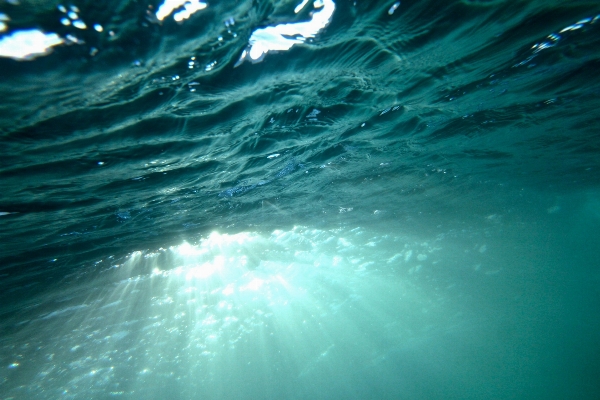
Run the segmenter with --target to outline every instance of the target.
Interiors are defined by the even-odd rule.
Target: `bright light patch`
[[[241,291],[249,290],[254,291],[258,291],[265,282],[264,280],[257,278],[255,278],[247,284],[240,288]]]
[[[0,14],[0,32],[4,32],[9,29],[8,28],[7,22],[11,20],[10,19],[7,14],[1,13]]]
[[[311,379],[348,363],[369,366],[403,346],[418,345],[433,335],[456,325],[455,315],[437,282],[429,292],[415,284],[430,273],[438,248],[436,241],[409,241],[401,236],[372,234],[361,228],[324,230],[296,227],[267,234],[259,232],[224,234],[214,232],[196,243],[185,243],[165,249],[132,252],[125,260],[100,261],[74,285],[59,288],[27,317],[27,331],[20,331],[24,344],[16,341],[14,353],[5,357],[14,363],[9,368],[17,369],[17,360],[28,368],[20,368],[35,388],[38,384],[53,388],[55,381],[75,383],[67,387],[75,397],[84,397],[83,382],[93,376],[95,395],[126,385],[137,398],[150,398],[155,387],[162,387],[173,378],[190,387],[213,372],[231,374],[238,380],[254,370],[272,371],[272,365],[286,365],[285,376],[297,379]],[[219,392],[218,381],[205,380],[189,398],[208,398]],[[346,361],[336,349],[347,347],[355,350]],[[371,332],[382,332],[386,340],[364,334],[365,326]],[[406,256],[411,253],[428,256],[420,260]],[[134,380],[128,371],[138,371]]]
[[[17,31],[10,35],[5,36],[0,39],[0,57],[5,57],[17,60],[31,60],[37,57],[51,53],[53,47],[64,43],[64,40],[54,33],[45,33],[39,30],[31,29],[33,30],[25,30]]]
[[[201,279],[206,279],[212,275],[224,266],[224,258],[221,256],[217,256],[213,262],[208,262],[198,266],[190,268],[186,276],[186,280]]]
[[[243,51],[242,55],[236,64],[236,66],[248,60],[254,63],[262,61],[265,55],[270,51],[286,51],[296,44],[304,43],[308,39],[314,37],[329,24],[335,10],[335,4],[332,0],[314,1],[314,7],[318,9],[312,16],[310,21],[277,25],[255,30],[249,40],[249,45],[247,49]],[[302,2],[296,9],[298,13],[304,7]]]
[[[303,0],[299,5],[298,4],[294,10],[295,13],[299,13],[308,3],[309,0]]]
[[[228,296],[232,295],[234,292],[235,291],[233,285],[229,284],[224,290],[223,288],[222,294]]]
[[[184,243],[181,245],[170,248],[173,250],[175,250],[179,253],[184,256],[191,256],[199,254],[201,254],[201,250],[200,252],[196,247],[194,247],[188,243]]]
[[[174,14],[174,21],[181,22],[191,17],[192,14],[203,9],[207,7],[207,4],[199,1],[195,1],[191,2],[187,2],[184,6],[184,9]]]
[[[73,22],[73,26],[77,28],[82,30],[87,29],[87,25],[81,20],[74,20]]]
[[[197,11],[207,8],[207,4],[202,2],[199,0],[165,0],[160,6],[155,15],[160,22],[170,15],[176,10],[183,7],[183,9],[173,14],[174,21],[180,22],[188,18]]]

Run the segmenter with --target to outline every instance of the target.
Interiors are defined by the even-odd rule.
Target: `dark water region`
[[[600,399],[600,144],[598,111],[600,103],[600,7],[597,2],[419,1],[382,2],[342,1],[140,1],[72,2],[11,0],[0,3],[0,151],[0,399],[112,398],[183,399]]]

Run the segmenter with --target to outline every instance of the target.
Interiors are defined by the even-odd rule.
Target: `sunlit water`
[[[0,399],[551,399],[600,398],[600,140],[598,135],[600,7],[592,2],[505,2],[501,1],[285,2],[120,1],[59,3],[21,0],[0,3],[0,65],[2,73],[0,116]]]

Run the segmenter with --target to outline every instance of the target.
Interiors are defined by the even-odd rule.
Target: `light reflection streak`
[[[173,13],[173,17],[175,21],[180,22],[190,18],[191,15],[198,11],[205,9],[208,5],[198,0],[165,0],[159,7],[156,13],[156,17],[159,21],[163,21],[167,17]],[[176,12],[174,11],[183,7],[182,10]]]
[[[513,68],[520,67],[529,63],[538,55],[538,53],[549,48],[555,47],[563,38],[560,34],[567,34],[570,32],[576,31],[585,27],[586,23],[590,25],[596,23],[597,20],[600,19],[600,15],[597,15],[593,18],[589,17],[581,20],[560,30],[559,34],[553,33],[549,34],[543,42],[535,43],[531,48],[532,54],[522,61],[514,65],[513,64]]]

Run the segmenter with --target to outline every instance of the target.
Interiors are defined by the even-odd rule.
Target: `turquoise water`
[[[341,2],[193,1],[172,10],[163,2],[120,1],[62,3],[24,1],[0,3],[0,66],[2,73],[0,119],[0,399],[112,398],[147,399],[592,399],[600,398],[600,140],[598,135],[600,7],[596,2],[574,1],[558,5],[545,2],[463,1]]]

